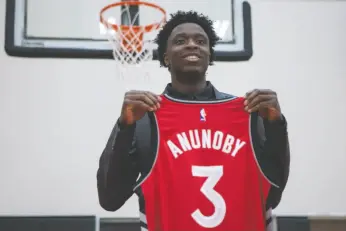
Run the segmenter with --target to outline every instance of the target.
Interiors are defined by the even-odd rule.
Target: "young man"
[[[271,209],[275,208],[279,203],[288,178],[290,157],[286,121],[280,110],[276,93],[270,90],[254,90],[247,93],[244,99],[217,91],[211,83],[206,80],[207,67],[213,63],[214,47],[218,39],[212,26],[212,21],[197,12],[184,12],[178,11],[159,33],[157,39],[160,64],[167,68],[172,78],[161,96],[147,91],[130,91],[125,94],[121,115],[116,124],[101,156],[97,174],[99,201],[104,210],[117,211],[135,192],[139,197],[142,230],[182,231],[217,230],[235,230],[239,231],[256,230],[271,230]],[[219,136],[225,135],[229,140],[215,144],[217,131]],[[191,144],[199,138],[199,144]]]

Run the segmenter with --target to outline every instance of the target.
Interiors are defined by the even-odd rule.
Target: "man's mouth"
[[[198,56],[194,55],[189,55],[183,58],[188,61],[195,62],[199,60],[200,58]]]

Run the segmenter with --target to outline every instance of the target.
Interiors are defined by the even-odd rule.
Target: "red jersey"
[[[141,207],[141,218],[142,230],[159,231],[264,231],[266,226],[265,205],[271,184],[262,172],[256,159],[257,115],[244,112],[244,98],[234,98],[212,101],[183,101],[164,95],[161,104],[161,108],[154,113],[156,123],[157,139],[156,156],[152,168],[148,174],[140,180],[135,188],[139,190],[143,199]]]

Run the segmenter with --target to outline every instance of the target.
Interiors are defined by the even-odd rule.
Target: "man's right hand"
[[[151,111],[155,111],[160,107],[160,103],[161,99],[160,96],[150,92],[146,91],[130,91],[125,93],[125,95],[120,118],[120,123],[126,125],[130,125],[134,123],[145,115],[146,112]]]

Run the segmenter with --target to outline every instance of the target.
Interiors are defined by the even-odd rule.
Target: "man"
[[[159,58],[161,65],[167,68],[171,75],[171,83],[167,85],[162,95],[144,91],[131,91],[126,93],[120,117],[114,127],[106,146],[101,156],[97,176],[99,199],[101,206],[108,211],[117,211],[135,192],[139,197],[142,230],[161,230],[178,229],[175,223],[176,218],[187,219],[186,224],[192,222],[192,216],[179,217],[187,211],[162,211],[175,205],[169,202],[170,198],[162,199],[168,195],[173,200],[177,197],[185,198],[201,197],[197,195],[189,195],[197,189],[189,185],[179,194],[177,190],[182,187],[179,181],[169,181],[168,177],[175,177],[175,173],[179,173],[183,183],[185,175],[180,175],[187,170],[182,167],[171,169],[167,166],[155,162],[165,161],[161,158],[172,158],[160,146],[160,152],[165,152],[157,158],[155,151],[163,138],[158,138],[156,132],[163,134],[162,127],[153,126],[153,122],[163,123],[169,117],[168,123],[180,124],[175,118],[190,119],[187,104],[169,102],[169,98],[177,102],[205,102],[205,108],[211,102],[229,101],[228,106],[241,103],[241,111],[236,112],[244,117],[257,113],[255,131],[251,132],[260,139],[254,143],[259,151],[255,153],[255,158],[259,165],[258,178],[251,181],[258,183],[258,187],[249,182],[244,182],[243,187],[232,183],[231,187],[257,191],[248,197],[244,196],[227,201],[222,205],[215,206],[216,212],[226,205],[230,207],[235,201],[240,201],[238,207],[254,199],[254,204],[262,198],[263,214],[258,213],[250,215],[251,211],[244,211],[249,213],[249,220],[242,223],[226,217],[234,215],[224,212],[223,216],[232,221],[225,221],[218,217],[218,222],[211,223],[209,218],[204,219],[204,227],[210,226],[208,230],[221,230],[217,227],[223,227],[222,222],[230,224],[237,223],[238,227],[250,227],[248,223],[252,222],[253,216],[265,219],[262,225],[271,230],[271,212],[279,203],[288,178],[290,157],[286,121],[280,110],[276,93],[270,90],[254,90],[247,93],[244,100],[240,101],[234,96],[219,92],[210,82],[206,81],[206,72],[209,65],[213,64],[214,47],[218,39],[213,28],[212,23],[208,18],[195,12],[184,12],[178,11],[158,34],[157,39]],[[227,116],[233,116],[233,114],[222,113],[222,120],[214,121],[220,124],[228,131],[233,131],[228,127],[236,122],[233,117],[227,120]],[[262,178],[272,182],[272,187],[268,188],[268,196],[265,192]],[[204,230],[202,220],[199,225],[184,227],[190,230]],[[202,121],[213,116],[201,109],[200,114]],[[250,226],[261,231],[259,219]],[[169,112],[168,106],[173,107],[171,117],[161,115]],[[190,203],[179,203],[182,209]],[[154,182],[150,186],[147,182],[147,178]],[[162,194],[146,194],[149,191],[157,193],[162,192]],[[179,115],[180,105],[184,116]],[[173,213],[171,219],[165,212]],[[223,110],[217,104],[215,110]],[[231,181],[230,177],[221,184],[227,184],[227,180]],[[164,177],[158,181],[160,173]],[[164,202],[168,207],[160,207]],[[244,129],[238,129],[243,135]],[[249,166],[238,166],[244,169]],[[222,195],[227,199],[230,195]],[[143,193],[143,183],[146,188]],[[153,171],[154,167],[161,168]],[[155,197],[151,202],[150,196]],[[188,124],[182,120],[181,124]],[[155,187],[162,188],[155,191]],[[206,207],[210,205],[203,202]],[[245,127],[247,123],[241,123]],[[247,151],[244,155],[252,152]],[[209,210],[210,215],[214,212]]]

